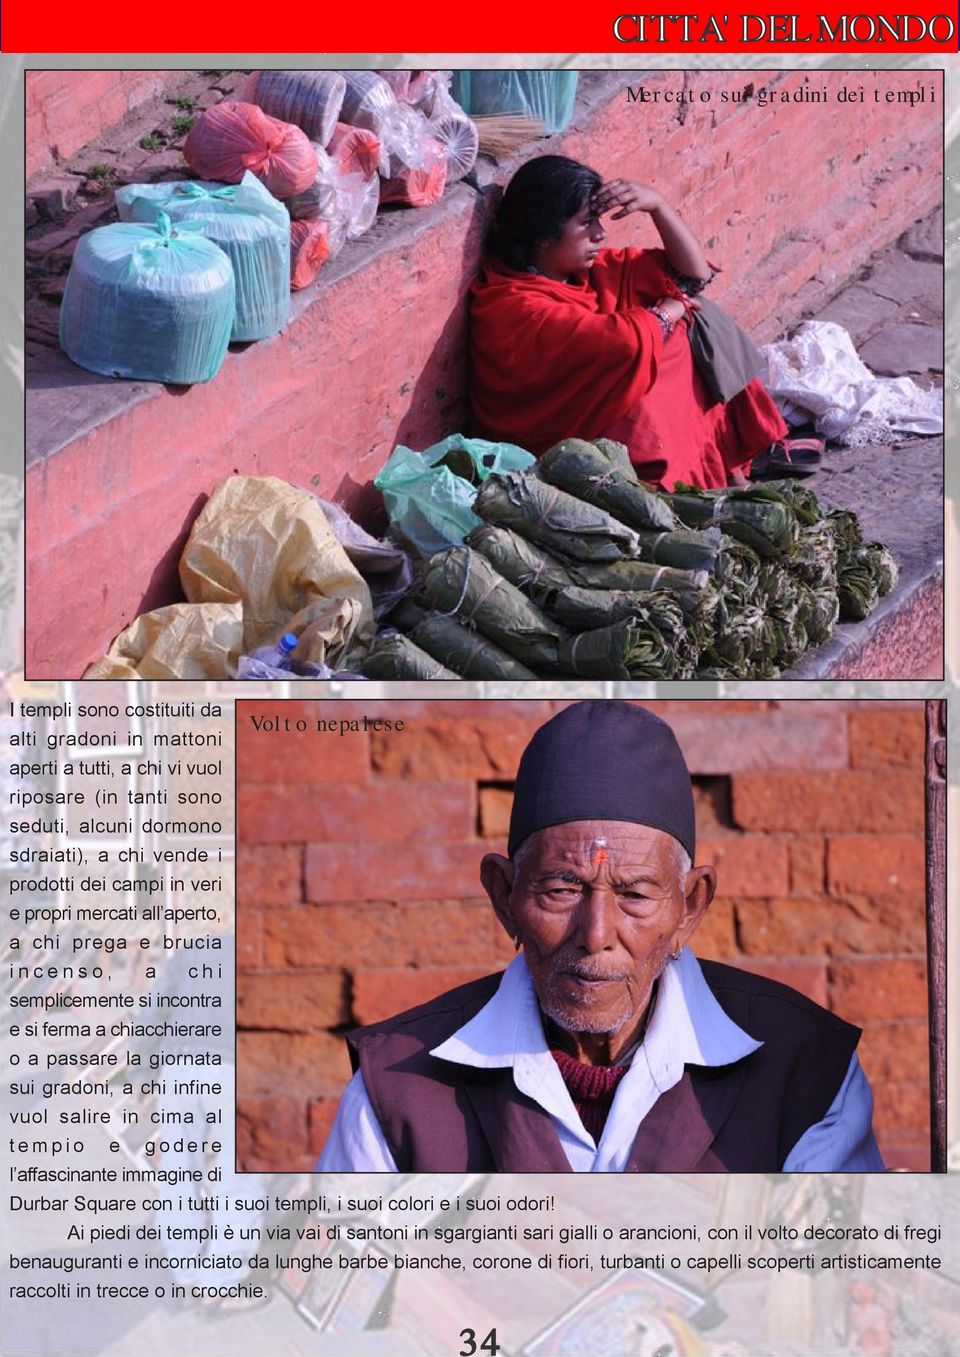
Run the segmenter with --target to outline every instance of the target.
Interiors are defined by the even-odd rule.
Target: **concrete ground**
[[[866,622],[842,624],[834,641],[803,659],[790,673],[791,678],[840,677],[942,678],[942,646],[943,500],[944,438],[907,435],[902,443],[851,448],[829,445],[819,471],[803,483],[815,491],[824,507],[853,509],[860,517],[865,539],[888,544],[901,569],[901,583]],[[835,321],[850,333],[862,360],[879,376],[910,376],[924,387],[943,386],[943,215],[939,210],[914,226],[893,245],[875,255],[813,319]],[[867,674],[859,670],[898,613],[897,636],[886,635],[882,675],[870,659]]]

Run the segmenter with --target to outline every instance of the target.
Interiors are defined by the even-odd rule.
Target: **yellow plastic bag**
[[[241,603],[243,620],[243,654],[276,641],[286,630],[299,634],[312,623],[310,654],[298,658],[342,668],[349,652],[366,654],[375,631],[369,587],[344,553],[313,495],[274,477],[233,476],[215,490],[195,521],[180,563],[180,578],[186,597],[191,603]]]
[[[276,478],[234,476],[216,488],[195,522],[180,562],[180,577],[188,602],[171,605],[140,616],[115,639],[106,655],[88,668],[83,678],[120,679],[225,679],[235,677],[239,658],[293,630],[300,638],[296,660],[348,669],[347,654],[352,651],[360,660],[370,648],[375,629],[369,588],[340,545],[314,497]]]
[[[170,605],[139,616],[112,643],[106,655],[92,664],[83,675],[84,679],[205,680],[228,678],[235,673],[243,641],[242,607],[238,602],[183,604]]]

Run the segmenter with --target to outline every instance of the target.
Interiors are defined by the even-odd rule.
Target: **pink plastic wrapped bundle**
[[[412,157],[412,163],[402,163],[395,153],[392,159],[392,175],[381,184],[380,201],[384,203],[398,203],[416,207],[425,207],[435,204],[442,196],[446,182],[447,157],[444,147],[432,136],[420,137]]]
[[[291,289],[296,290],[304,288],[313,282],[323,264],[327,261],[331,254],[328,224],[322,218],[313,221],[293,220],[290,225],[291,247]]]
[[[247,170],[252,171],[276,198],[287,198],[303,191],[314,181],[318,167],[315,149],[302,129],[271,117],[256,105],[234,101],[225,101],[204,111],[193,126],[184,144],[184,159],[200,178],[238,184]]]
[[[307,70],[265,70],[260,73],[256,88],[255,101],[267,114],[300,127],[312,141],[327,145],[335,129],[342,105],[346,84],[343,74],[335,71]]]
[[[344,71],[347,84],[341,116],[344,122],[375,132],[381,143],[379,173],[386,181],[402,177],[413,168],[426,168],[426,162],[419,148],[430,135],[430,128],[424,115],[410,104],[398,103],[390,86],[381,76],[369,71]]]
[[[391,69],[377,72],[391,87],[397,100],[420,106],[420,102],[428,93],[439,76],[441,81],[445,75],[447,87],[450,82],[450,73],[427,70],[405,70]]]
[[[366,180],[377,176],[381,155],[381,147],[377,135],[368,129],[355,127],[339,121],[327,147],[331,157],[344,173],[358,173]]]
[[[390,87],[396,99],[402,102],[414,102],[410,95],[411,78],[415,73],[408,70],[381,70],[376,72]]]
[[[431,120],[432,135],[444,147],[447,159],[447,182],[453,182],[463,178],[474,167],[479,149],[478,130],[475,123],[450,99],[451,109]]]

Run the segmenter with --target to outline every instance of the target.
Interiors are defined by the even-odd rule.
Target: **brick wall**
[[[246,1170],[306,1168],[322,1146],[349,1068],[341,1032],[395,1013],[506,964],[513,952],[478,884],[478,863],[484,851],[504,851],[514,769],[530,734],[561,704],[546,701],[348,702],[237,702],[237,858],[239,1155]],[[859,1051],[875,1092],[878,1135],[889,1166],[922,1169],[929,1165],[923,830],[923,710],[920,702],[676,702],[646,703],[674,725],[695,780],[700,860],[717,864],[719,895],[693,943],[696,951],[788,983],[866,1030]],[[356,720],[366,714],[404,720],[403,732],[314,733],[315,719]],[[309,723],[304,733],[257,733],[249,716],[275,714]]]
[[[28,180],[62,162],[114,124],[119,123],[129,111],[162,92],[167,82],[180,76],[180,71],[101,70],[81,71],[49,70],[27,72],[25,76],[25,108],[26,176]]]

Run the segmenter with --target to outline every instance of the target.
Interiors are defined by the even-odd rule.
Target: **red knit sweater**
[[[629,1065],[599,1066],[583,1064],[559,1049],[551,1048],[551,1052],[557,1064],[573,1102],[586,1130],[591,1134],[595,1142],[599,1142],[618,1084],[628,1069]]]

